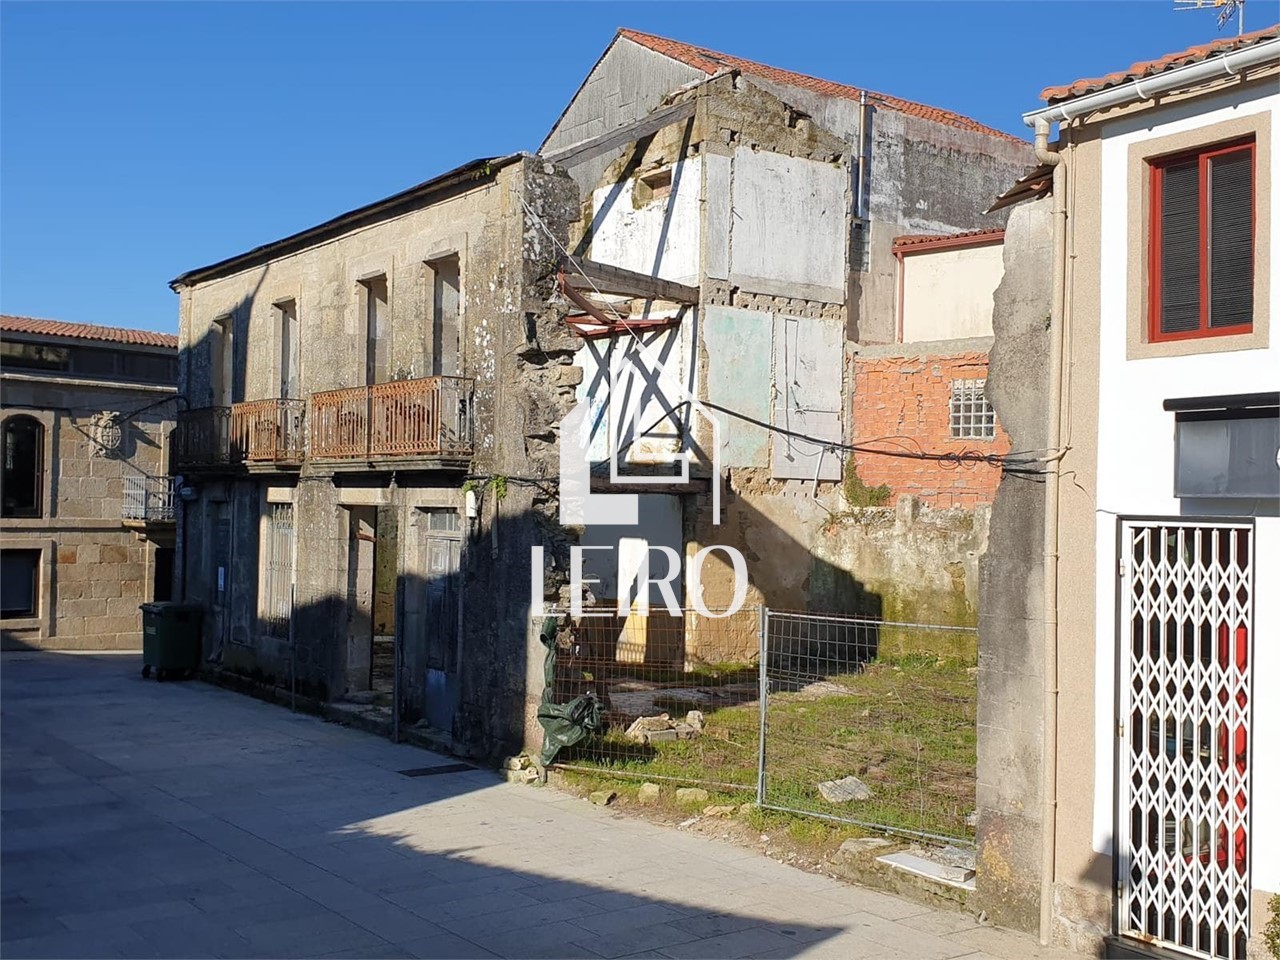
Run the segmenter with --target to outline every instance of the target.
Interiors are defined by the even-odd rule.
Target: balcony
[[[389,459],[467,460],[473,452],[472,418],[473,382],[470,378],[435,377],[398,381],[312,394],[309,419],[310,455],[313,459],[350,462]]]
[[[175,518],[174,507],[172,478],[165,476],[134,475],[125,477],[122,507],[122,519],[128,521],[157,522],[173,522]]]
[[[253,465],[276,466],[299,466],[305,458],[305,425],[306,403],[300,400],[274,398],[237,403],[231,407],[230,423],[231,439],[231,456],[234,461],[246,463],[252,469]]]
[[[132,475],[124,477],[124,484],[121,517],[123,526],[134,531],[142,540],[150,540],[162,546],[173,546],[175,521],[173,479],[167,476]]]
[[[197,468],[213,469],[230,466],[233,462],[231,441],[231,408],[223,406],[179,411],[176,418],[174,449],[175,466],[182,471]]]

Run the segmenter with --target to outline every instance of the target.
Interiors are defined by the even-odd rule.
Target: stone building
[[[991,335],[991,293],[1000,276],[999,233],[1006,212],[984,213],[996,192],[1032,165],[1030,144],[952,112],[796,73],[661,37],[622,29],[600,58],[541,146],[542,155],[565,167],[580,189],[583,209],[573,251],[588,260],[592,282],[570,281],[595,304],[595,317],[582,315],[584,377],[577,396],[593,425],[591,461],[624,460],[639,473],[678,453],[692,455],[704,485],[642,493],[643,532],[610,530],[607,538],[645,541],[674,550],[688,560],[711,543],[739,547],[752,568],[748,601],[780,608],[972,621],[977,605],[977,559],[985,545],[985,510],[999,475],[997,466],[930,467],[928,482],[876,450],[920,449],[1008,451],[981,390]],[[865,440],[873,452],[857,455],[857,470],[880,470],[892,503],[901,492],[938,508],[959,507],[967,515],[934,519],[910,533],[893,524],[844,523],[853,463],[842,446]],[[609,287],[597,264],[655,275],[684,290],[633,298]],[[730,569],[712,562],[703,571],[710,601],[728,601]],[[902,270],[907,270],[912,325],[905,344],[898,322]],[[718,516],[706,485],[717,465],[724,485]],[[946,376],[933,374],[938,362],[907,364],[923,349],[945,359]],[[662,386],[648,369],[654,356],[677,384]],[[886,380],[894,380],[900,409],[885,414]],[[896,241],[905,236],[932,242],[908,255]],[[944,299],[958,295],[976,301],[964,316]],[[626,433],[637,412],[649,431],[645,438]],[[634,372],[615,383],[612,403],[608,375],[627,366]],[[755,638],[749,624],[737,652],[748,656]],[[933,282],[914,279],[923,260],[931,261]],[[710,418],[722,432],[713,464]],[[690,415],[692,397],[711,417]],[[601,570],[606,598],[618,589]],[[932,536],[939,548],[915,548]]]
[[[555,427],[571,403],[577,372],[570,363],[575,342],[548,303],[568,222],[578,217],[575,186],[544,160],[519,154],[476,161],[287,238],[184,274],[171,283],[179,296],[182,399],[174,454],[185,485],[178,529],[180,580],[185,599],[205,606],[205,655],[223,670],[325,701],[373,702],[383,716],[430,725],[453,735],[457,748],[479,754],[508,752],[520,746],[540,692],[540,656],[527,650],[530,545],[556,541],[555,530],[544,531],[545,482],[556,470]]]
[[[1280,675],[1280,463],[1280,354],[1272,328],[1280,298],[1275,280],[1276,166],[1280,26],[1136,63],[1120,72],[1043,90],[1045,105],[1023,116],[1035,128],[1039,168],[1008,191],[1005,199],[1021,199],[1006,233],[1006,277],[997,291],[991,396],[1015,448],[1047,453],[1039,477],[1005,476],[997,496],[983,584],[979,694],[979,901],[996,923],[1038,930],[1043,938],[1101,954],[1240,958],[1266,955],[1262,933],[1280,887],[1280,790],[1275,760],[1280,710],[1266,692]]]
[[[1001,224],[981,212],[997,188],[1028,165],[1028,145],[959,115],[623,30],[598,62],[535,156],[515,155],[476,162],[311,229],[177,278],[183,358],[177,456],[186,494],[178,526],[183,596],[206,606],[206,654],[223,670],[332,701],[373,701],[404,722],[423,722],[451,734],[457,748],[483,754],[511,751],[536,736],[542,648],[530,634],[531,583],[541,583],[547,603],[563,603],[569,544],[616,547],[624,538],[690,555],[711,542],[740,546],[755,562],[751,603],[868,613],[872,593],[851,571],[917,569],[925,601],[903,601],[903,614],[975,606],[976,576],[957,578],[946,566],[975,571],[986,527],[968,522],[928,534],[942,545],[913,559],[902,545],[930,530],[830,533],[845,466],[829,446],[847,442],[856,344],[893,339],[897,261],[891,241],[906,232],[951,232]],[[580,436],[596,473],[610,457],[658,482],[640,495],[643,532],[560,521],[563,440]],[[592,577],[597,600],[616,599],[616,552]],[[757,644],[754,619],[748,627],[715,652],[749,660]],[[726,569],[708,563],[708,603],[726,599]],[[688,484],[652,475],[686,454],[693,463]],[[725,474],[724,522],[712,517],[714,480]],[[710,404],[732,411],[717,442]],[[595,475],[592,493],[619,493],[623,485]],[[546,570],[530,569],[533,546],[545,548]],[[687,655],[700,640],[682,637]]]
[[[3,439],[3,504],[0,527],[3,644],[6,649],[138,649],[141,645],[141,602],[170,599],[174,572],[174,518],[167,443],[174,423],[178,338],[166,334],[10,316],[0,318],[0,380],[4,395],[0,423]]]

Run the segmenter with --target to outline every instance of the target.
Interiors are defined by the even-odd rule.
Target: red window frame
[[[1148,336],[1150,342],[1168,342],[1209,337],[1247,334],[1253,332],[1253,322],[1231,326],[1214,328],[1209,326],[1209,259],[1208,238],[1209,208],[1208,170],[1210,158],[1237,151],[1247,151],[1250,159],[1250,174],[1253,185],[1251,196],[1251,239],[1256,260],[1257,202],[1257,171],[1255,141],[1252,136],[1245,139],[1186,151],[1149,161],[1150,173],[1149,235]],[[1199,328],[1170,334],[1161,331],[1161,239],[1162,175],[1164,168],[1193,158],[1198,161],[1199,199]]]

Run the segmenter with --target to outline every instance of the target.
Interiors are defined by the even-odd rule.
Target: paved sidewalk
[[[3,656],[2,912],[0,922],[4,957],[773,957],[858,958],[1066,958],[1072,955],[1039,949],[1030,938],[974,924],[970,919],[795,870],[746,850],[615,814],[551,789],[509,786],[483,770],[408,777],[399,771],[457,762],[204,685],[142,681],[135,657],[22,653]]]

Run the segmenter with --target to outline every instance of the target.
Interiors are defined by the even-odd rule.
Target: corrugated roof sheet
[[[177,349],[179,342],[175,335],[142,330],[86,324],[0,314],[0,333],[21,333],[53,336],[145,346],[163,347]]]
[[[619,30],[618,35],[700,70],[710,75],[727,68],[775,82],[792,85],[826,96],[856,100],[863,91],[859,88],[778,68],[663,37],[623,28]],[[1018,142],[1026,142],[1020,138],[980,123],[958,113],[867,90],[868,98],[878,105],[894,111],[977,133]]]
[[[1041,98],[1051,104],[1067,100],[1135,80],[1140,80],[1179,67],[1187,65],[1280,37],[1280,23],[1260,30],[1195,46],[1179,52],[1167,54],[1157,59],[1134,63],[1127,70],[1110,73],[1101,77],[1080,79],[1069,84],[1046,87],[1041,93]]]
[[[965,241],[972,241],[975,245],[984,242],[995,242],[1003,239],[1004,228],[987,228],[947,234],[934,234],[904,235],[893,238],[892,249],[897,250],[928,245],[937,245],[941,243],[959,246],[964,245]]]

